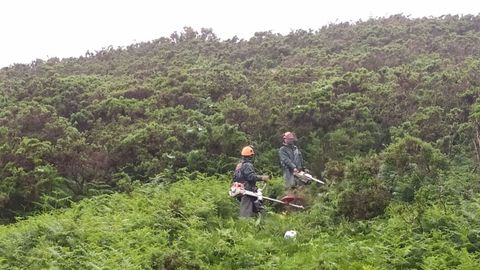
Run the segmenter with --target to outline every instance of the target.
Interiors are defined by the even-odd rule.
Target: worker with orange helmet
[[[296,187],[299,183],[293,174],[305,170],[303,157],[301,152],[295,144],[297,140],[296,134],[290,131],[283,133],[283,145],[280,147],[279,152],[280,164],[282,168],[283,173],[283,177],[285,181],[285,186],[290,189]]]
[[[254,162],[255,153],[252,146],[244,146],[241,152],[242,158],[241,163],[238,163],[235,169],[233,180],[236,182],[239,182],[243,184],[246,190],[256,192],[258,187],[256,185],[257,181],[268,181],[269,177],[265,175],[257,175],[253,164]],[[258,201],[256,197],[253,197],[245,195],[240,198],[240,217],[252,217],[262,209],[261,201]]]

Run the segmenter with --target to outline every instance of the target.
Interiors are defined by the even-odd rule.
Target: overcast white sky
[[[284,34],[296,29],[317,29],[329,23],[348,21],[352,22],[373,17],[382,17],[401,13],[410,17],[439,16],[447,14],[471,14],[476,15],[480,13],[480,0],[456,0],[452,1],[434,0],[334,0],[326,1],[316,0],[222,0],[102,0],[0,0],[0,68],[16,63],[29,63],[36,59],[47,59],[53,57],[77,57],[89,50],[93,52],[108,46],[124,46],[134,43],[156,39],[163,36],[168,36],[175,31],[181,31],[184,26],[190,26],[197,30],[203,27],[212,28],[219,38],[226,39],[234,36],[249,39],[255,32],[269,30]]]

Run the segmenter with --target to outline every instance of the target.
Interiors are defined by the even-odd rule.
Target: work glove
[[[262,181],[267,182],[269,180],[269,176],[265,175],[262,175],[261,178]]]

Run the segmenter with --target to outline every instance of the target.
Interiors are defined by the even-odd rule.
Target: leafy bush
[[[381,177],[386,183],[388,187],[393,193],[395,198],[407,201],[412,201],[417,190],[424,185],[437,183],[439,175],[448,168],[448,163],[446,158],[441,154],[439,150],[434,148],[428,143],[424,142],[417,138],[407,136],[398,140],[387,148],[383,154],[384,161],[380,173]]]
[[[361,158],[356,158],[351,162],[346,165],[345,178],[342,183],[343,189],[339,192],[338,210],[341,214],[351,219],[369,219],[381,215],[390,202],[391,194],[383,181],[378,178],[378,174],[381,162],[378,156],[374,155],[369,157]]]

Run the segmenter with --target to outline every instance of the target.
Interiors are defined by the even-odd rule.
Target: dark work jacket
[[[280,162],[282,169],[288,169],[289,171],[293,171],[296,167],[299,171],[304,169],[304,163],[302,155],[299,149],[294,145],[283,144],[280,148],[279,150],[279,154]]]
[[[242,177],[244,181],[245,189],[251,191],[256,191],[256,183],[257,181],[261,181],[261,176],[257,175],[255,171],[252,158],[244,157],[243,156],[241,170]]]

